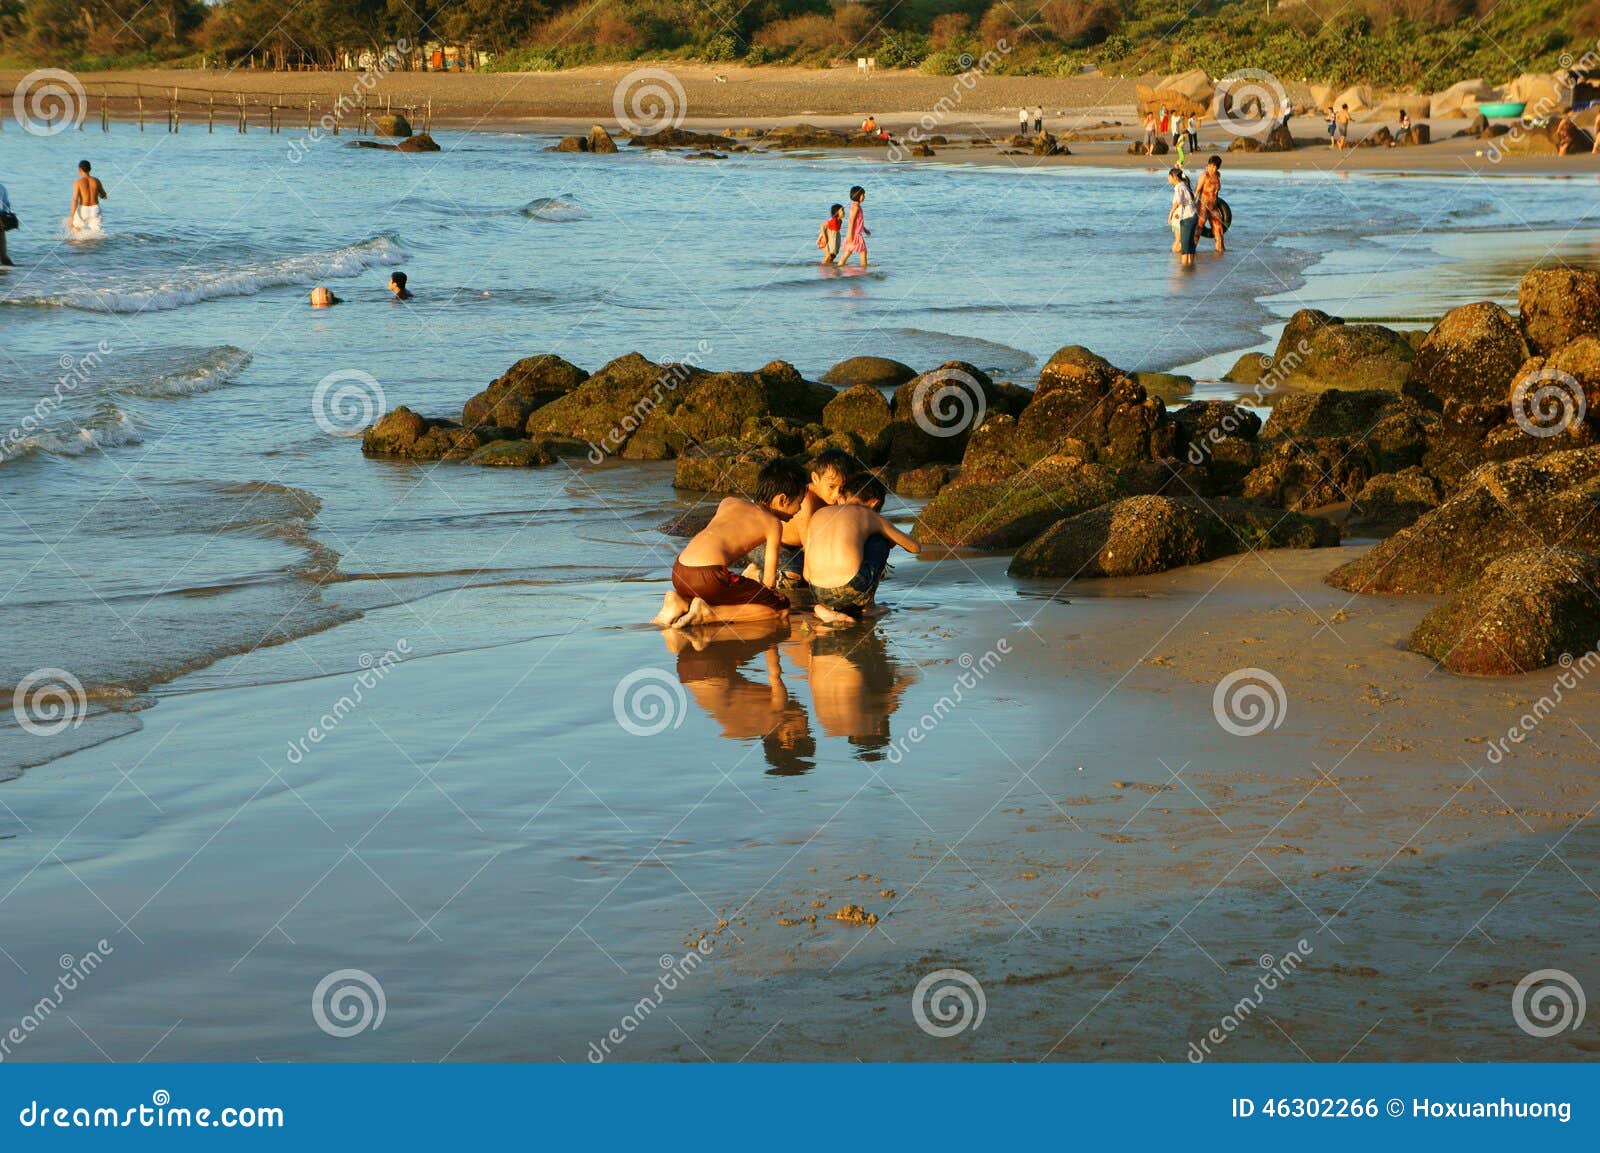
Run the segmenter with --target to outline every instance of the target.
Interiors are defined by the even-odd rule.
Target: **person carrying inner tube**
[[[1222,161],[1220,155],[1212,155],[1207,162],[1207,166],[1199,181],[1196,191],[1198,203],[1198,229],[1203,231],[1210,226],[1214,238],[1216,252],[1221,253],[1225,251],[1224,235],[1226,226],[1220,204],[1220,169]]]

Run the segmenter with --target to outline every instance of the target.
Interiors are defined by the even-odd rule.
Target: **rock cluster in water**
[[[1175,378],[1125,372],[1080,345],[1062,348],[1044,365],[1034,391],[993,379],[973,364],[954,360],[925,373],[884,357],[853,357],[813,382],[781,360],[751,372],[714,372],[690,363],[655,363],[634,352],[589,373],[554,354],[526,357],[466,403],[458,419],[429,418],[402,406],[384,415],[363,437],[368,456],[512,467],[672,460],[681,490],[749,494],[766,462],[841,448],[880,473],[903,496],[927,499],[916,530],[927,545],[1017,551],[1009,570],[1018,577],[1060,579],[1147,574],[1261,548],[1331,546],[1346,532],[1386,538],[1368,553],[1330,573],[1329,583],[1355,593],[1428,593],[1446,598],[1418,627],[1411,646],[1461,673],[1510,673],[1543,667],[1600,639],[1600,273],[1555,267],[1531,271],[1521,282],[1517,315],[1489,302],[1457,307],[1426,332],[1406,333],[1304,309],[1289,320],[1273,354],[1242,357],[1227,378],[1253,391],[1252,406],[1273,408],[1266,425],[1250,407],[1214,399],[1170,407],[1158,393]]]

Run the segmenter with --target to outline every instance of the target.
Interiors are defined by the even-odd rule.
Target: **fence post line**
[[[141,87],[138,93],[137,98],[137,113],[140,133],[144,133],[144,104]]]

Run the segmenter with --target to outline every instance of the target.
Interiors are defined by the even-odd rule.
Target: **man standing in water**
[[[0,268],[13,267],[14,263],[9,259],[5,234],[7,227],[12,221],[12,208],[4,185],[0,183]]]
[[[108,195],[101,181],[91,175],[90,161],[84,160],[78,164],[79,175],[74,184],[74,191],[69,222],[74,232],[100,232],[102,225],[100,203]]]

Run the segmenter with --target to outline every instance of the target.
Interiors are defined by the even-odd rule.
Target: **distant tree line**
[[[541,70],[643,58],[823,66],[856,56],[875,56],[882,67],[914,67],[951,74],[1004,39],[1009,46],[1000,70],[1014,74],[1069,75],[1091,64],[1120,75],[1201,67],[1216,76],[1241,67],[1265,68],[1286,80],[1357,81],[1438,88],[1471,75],[1502,78],[1517,71],[1552,69],[1563,52],[1582,55],[1600,35],[1600,0],[1352,0],[1326,20],[1325,5],[1294,0],[751,0],[323,0],[13,0],[0,0],[0,65],[44,63],[83,68],[211,61],[267,67],[336,67],[347,57],[405,41],[415,48],[431,42],[468,45],[495,58],[495,68]]]

